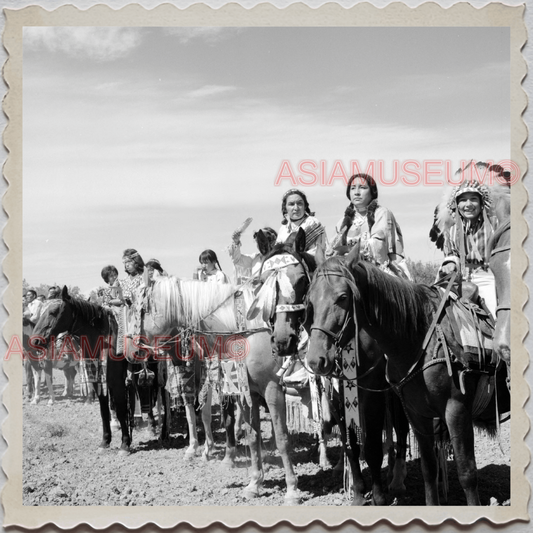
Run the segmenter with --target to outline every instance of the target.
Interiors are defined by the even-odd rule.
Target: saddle
[[[493,348],[494,320],[486,308],[482,299],[480,299],[477,287],[470,282],[464,289],[460,298],[454,293],[450,293],[448,304],[445,309],[456,342],[463,346],[464,354],[459,358],[464,366],[473,370],[478,370],[484,372],[494,373],[498,361]]]

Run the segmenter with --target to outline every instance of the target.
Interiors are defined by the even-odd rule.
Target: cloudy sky
[[[254,221],[243,241],[243,252],[254,252],[251,231],[265,225],[280,228],[280,200],[291,184],[289,178],[279,178],[285,160],[298,179],[301,161],[317,169],[318,183],[304,188],[312,207],[332,238],[335,225],[347,205],[342,172],[349,176],[353,160],[363,172],[369,162],[383,161],[383,179],[394,179],[394,161],[449,161],[454,171],[464,159],[501,161],[510,157],[510,91],[509,30],[500,28],[24,28],[23,116],[24,243],[23,276],[30,284],[51,283],[78,285],[84,292],[101,284],[100,269],[110,263],[122,270],[121,258],[124,248],[136,248],[146,260],[156,256],[169,273],[190,278],[201,251],[209,247],[217,252],[224,271],[233,274],[226,250],[232,231],[250,216]],[[434,262],[441,258],[427,238],[434,207],[441,197],[442,187],[407,186],[400,181],[395,187],[380,186],[380,202],[394,212],[404,232],[408,257]],[[444,179],[446,168],[444,163],[431,166]],[[340,162],[336,179],[330,180],[335,162]]]

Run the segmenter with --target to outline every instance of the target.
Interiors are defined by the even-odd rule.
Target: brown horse
[[[128,423],[128,413],[126,393],[126,359],[114,355],[114,338],[117,332],[116,320],[102,306],[69,296],[66,285],[62,290],[61,299],[51,300],[41,314],[33,332],[32,344],[34,348],[46,348],[52,340],[62,333],[66,333],[80,338],[82,357],[86,360],[100,361],[104,365],[98,366],[98,373],[105,368],[105,378],[92,384],[98,397],[103,427],[103,437],[99,448],[109,448],[112,436],[110,425],[110,418],[109,399],[106,388],[113,399],[122,433],[122,439],[120,449],[120,454],[127,454],[130,450],[131,439]]]
[[[434,435],[433,418],[439,418],[447,424],[454,452],[460,482],[464,490],[468,505],[480,505],[474,447],[473,421],[479,419],[486,423],[495,423],[496,414],[494,393],[487,405],[482,403],[480,410],[474,409],[474,400],[478,384],[483,383],[482,389],[487,390],[487,383],[480,373],[466,369],[463,348],[454,338],[448,316],[442,313],[442,295],[438,289],[412,283],[390,276],[371,264],[359,260],[359,250],[357,245],[347,257],[329,259],[318,268],[309,291],[309,302],[313,309],[310,347],[307,356],[308,365],[319,374],[329,375],[337,365],[337,352],[334,339],[339,339],[342,346],[346,330],[357,325],[359,331],[375,339],[382,351],[387,354],[387,377],[400,397],[419,444],[427,505],[439,505],[437,485],[437,462],[434,450]],[[498,372],[489,382],[493,392],[497,381],[499,413],[508,410],[509,397]],[[359,352],[359,357],[364,360],[364,353]]]
[[[381,477],[381,468],[383,460],[382,434],[385,422],[386,408],[390,409],[397,434],[398,444],[396,456],[392,451],[389,460],[394,473],[390,485],[391,493],[401,494],[404,490],[406,444],[409,425],[397,398],[378,392],[389,387],[385,379],[385,363],[382,352],[371,337],[361,331],[359,342],[366,355],[358,366],[358,375],[362,377],[357,383],[360,389],[359,394],[364,430],[364,454],[372,475],[372,504],[383,506],[386,502]],[[303,302],[308,290],[312,275],[316,267],[315,258],[305,253],[305,233],[299,229],[294,239],[274,248],[265,261],[264,265],[283,265],[262,274],[277,282],[273,289],[275,297],[264,295],[262,301],[274,301],[275,305],[263,307],[264,319],[272,321],[273,330],[271,339],[274,353],[281,357],[296,354],[305,307]],[[353,427],[347,427],[344,417],[343,389],[344,383],[341,379],[339,392],[328,378],[323,386],[330,394],[323,394],[327,398],[331,398],[323,412],[324,422],[330,425],[333,421],[339,425],[344,450],[349,460],[353,479],[354,492],[353,505],[363,505],[366,501],[364,497],[365,488],[359,462],[360,447]],[[310,326],[313,315],[313,307],[308,305],[306,326]],[[354,332],[346,331],[353,340]]]

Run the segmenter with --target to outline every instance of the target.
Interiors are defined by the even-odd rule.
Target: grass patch
[[[62,425],[60,424],[54,424],[48,423],[46,426],[46,431],[50,437],[56,437],[60,438],[63,437],[68,434],[68,429]]]

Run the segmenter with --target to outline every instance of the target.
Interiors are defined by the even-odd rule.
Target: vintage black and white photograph
[[[522,329],[513,282],[522,283],[511,249],[523,169],[512,133],[512,28],[504,25],[411,26],[248,24],[79,24],[27,24],[22,27],[21,101],[22,293],[18,292],[23,326],[7,350],[18,363],[22,424],[22,507],[27,508],[143,508],[209,506],[232,508],[303,507],[340,508],[381,506],[397,514],[400,507],[447,506],[460,518],[462,507],[475,506],[498,521],[500,509],[513,507],[512,395],[523,386],[523,376],[513,371],[514,336]]]

